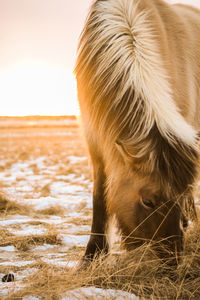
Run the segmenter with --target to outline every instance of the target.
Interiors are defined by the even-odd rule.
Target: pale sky
[[[28,59],[41,60],[48,63],[57,64],[69,69],[73,69],[78,38],[91,2],[90,0],[0,0],[0,68],[9,66],[22,59]]]
[[[76,52],[79,37],[90,5],[93,0],[0,0],[0,100],[1,102],[0,115],[20,115],[39,114],[43,115],[73,114],[78,112],[76,100],[76,85],[72,74],[75,62]],[[169,2],[175,2],[188,3],[200,6],[200,0],[169,0]]]

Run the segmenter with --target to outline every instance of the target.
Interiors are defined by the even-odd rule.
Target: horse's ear
[[[121,155],[125,163],[131,162],[132,161],[134,156],[132,147],[130,146],[125,145],[122,143],[118,141],[115,144],[118,151]]]

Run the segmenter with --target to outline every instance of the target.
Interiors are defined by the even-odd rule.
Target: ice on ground
[[[12,164],[11,169],[10,167],[9,173],[13,175],[10,176],[10,180],[16,180],[17,177],[20,177],[26,175],[26,176],[31,175],[33,175],[34,174],[32,170],[32,169],[29,168],[29,164],[27,163],[17,162],[19,163],[16,163]]]
[[[69,260],[71,261],[67,261],[67,267],[70,268],[75,268],[78,264],[80,262],[73,260]]]
[[[59,178],[63,180],[66,180],[72,183],[78,183],[82,182],[89,183],[93,183],[90,181],[86,180],[85,176],[83,175],[85,174],[80,174],[82,175],[77,177],[75,174],[67,174],[69,175],[64,175],[56,176],[57,179],[59,179]]]
[[[49,264],[57,266],[64,267],[72,268],[76,266],[78,262],[79,261],[67,261],[66,258],[64,260],[56,258],[55,259],[51,258],[53,259],[49,258],[43,258],[43,261]]]
[[[13,246],[6,246],[4,247],[0,247],[0,251],[14,252],[15,252],[15,247]]]
[[[16,281],[12,282],[4,283],[0,281],[0,296],[4,296],[4,297],[12,293],[13,292],[19,292],[17,291],[21,290],[26,287],[25,284],[23,284],[19,282],[14,282]]]
[[[70,161],[70,163],[75,164],[81,162],[88,159],[86,158],[88,157],[83,157],[82,155],[81,157],[70,155],[72,156],[68,156],[68,158]]]
[[[20,183],[18,187],[15,188],[17,192],[31,192],[35,189],[31,186],[26,185],[25,187],[24,183]]]
[[[70,233],[75,234],[79,233],[86,232],[90,233],[91,226],[87,225],[83,225],[79,226],[81,225],[76,225],[68,223],[66,223],[66,226],[70,229]],[[72,221],[73,223],[73,220]]]
[[[68,184],[65,182],[61,181],[57,181],[57,182],[52,183],[50,189],[51,189],[51,193],[52,195],[65,194],[75,194],[75,195],[80,192],[84,192],[85,190],[86,189],[82,186],[75,184],[77,185]]]
[[[39,228],[38,224],[37,226],[33,226],[25,225],[26,226],[22,226],[26,228],[16,229],[16,228],[14,229],[10,228],[9,231],[14,234],[17,235],[21,235],[25,236],[32,235],[41,235],[47,232],[47,229],[43,227],[44,228]]]
[[[21,224],[33,221],[33,219],[29,217],[25,216],[16,215],[12,217],[5,220],[6,219],[0,219],[0,226],[8,226],[12,225]]]
[[[126,292],[124,292],[120,290],[116,290],[108,289],[106,290],[98,288],[92,287],[83,288],[85,287],[81,288],[80,288],[70,291],[68,291],[65,296],[62,297],[62,300],[71,300],[78,299],[80,300],[85,299],[89,299],[89,297],[92,297],[92,299],[99,300],[103,300],[107,299],[108,300],[112,297],[115,299],[120,300],[139,300],[139,299],[136,295]]]
[[[35,274],[38,270],[38,269],[34,267],[32,268],[31,266],[30,268],[22,270],[23,271],[18,271],[15,275],[14,273],[15,279],[16,280],[14,281],[19,282],[31,275]]]
[[[66,207],[70,204],[64,199],[61,201],[62,200],[49,196],[45,197],[41,197],[37,199],[28,199],[24,200],[24,203],[29,204],[33,206],[34,206],[35,210],[41,210],[51,207],[49,206],[54,206],[59,205],[66,206]]]
[[[12,290],[13,291],[15,287],[15,282],[3,283],[0,279],[0,296],[6,296],[9,292],[10,291]],[[6,274],[0,274],[0,278],[1,278]]]
[[[56,205],[61,206],[68,209],[67,210],[67,215],[69,215],[69,210],[71,210],[71,216],[80,216],[80,212],[77,213],[77,205],[78,205],[84,202],[87,203],[85,207],[90,208],[92,204],[89,202],[91,202],[89,197],[87,197],[86,193],[83,193],[83,197],[75,195],[69,195],[63,196],[62,194],[59,198],[59,196],[57,193],[56,197],[49,196],[45,197],[41,197],[37,199],[27,199],[23,200],[24,204],[28,204],[33,206],[35,210],[43,210],[53,206],[56,207]]]
[[[43,245],[41,247],[41,245],[34,247],[33,250],[34,252],[41,251],[47,251],[48,249],[48,251],[56,248],[58,246],[55,245],[45,244]]]
[[[0,262],[0,265],[3,266],[15,266],[20,267],[32,264],[35,262],[33,261],[8,261],[6,262]]]
[[[64,244],[71,247],[74,246],[86,246],[87,243],[89,239],[89,235],[67,235],[67,236],[62,234],[60,235]]]
[[[29,164],[22,162],[18,162],[13,164],[12,165],[10,169],[11,173],[14,174],[15,174],[22,170],[24,171],[28,166],[29,168]],[[28,171],[32,174],[34,173],[30,170]]]
[[[38,300],[42,299],[42,297],[28,296],[26,296],[21,299],[23,300]]]

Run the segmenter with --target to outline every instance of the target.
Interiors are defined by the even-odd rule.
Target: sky
[[[78,106],[76,100],[76,86],[73,73],[75,63],[77,44],[91,1],[86,0],[0,0],[0,100],[1,102],[0,115],[55,115],[76,114],[78,110]]]
[[[1,102],[0,115],[55,115],[78,114],[78,106],[76,98],[76,84],[73,72],[76,56],[76,51],[80,34],[92,0],[0,0],[0,100]],[[200,7],[200,0],[169,0],[169,2],[177,2],[194,4]]]

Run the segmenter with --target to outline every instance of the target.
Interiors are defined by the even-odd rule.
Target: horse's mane
[[[108,123],[109,113],[114,113],[117,120],[114,127],[119,126],[118,132],[122,132],[127,125],[130,125],[126,137],[123,133],[123,139],[128,140],[132,139],[134,143],[139,136],[146,137],[151,129],[156,124],[161,134],[171,143],[174,143],[174,136],[188,145],[195,145],[195,132],[191,126],[184,120],[173,100],[173,95],[163,58],[161,54],[159,43],[160,32],[158,32],[155,24],[153,12],[149,10],[140,11],[136,1],[124,0],[111,0],[107,1],[98,1],[94,3],[89,17],[82,35],[79,51],[79,59],[76,68],[76,73],[84,79],[85,90],[90,91],[88,96],[91,98],[91,104],[95,108],[93,112],[96,122],[99,120],[106,125]],[[132,125],[137,117],[138,130]],[[102,114],[103,107],[106,107],[106,113]]]
[[[148,172],[157,174],[166,182],[171,182],[173,187],[180,192],[189,184],[193,182],[196,172],[197,150],[196,152],[197,135],[195,130],[184,118],[175,103],[164,53],[162,53],[162,43],[167,44],[165,37],[166,32],[158,15],[151,5],[151,1],[145,1],[145,10],[140,1],[120,0],[100,0],[94,2],[80,40],[78,60],[75,71],[85,99],[85,104],[88,108],[92,126],[110,143],[121,147],[128,156],[133,157],[135,162],[139,161],[141,166],[140,172],[145,164],[149,165]],[[167,6],[165,2],[159,0],[160,5]]]

